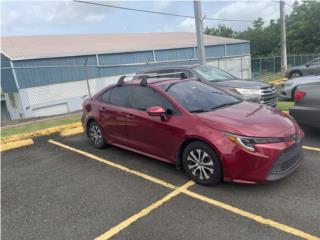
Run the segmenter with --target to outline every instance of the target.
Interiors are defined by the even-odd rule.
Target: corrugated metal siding
[[[156,61],[174,61],[181,60],[180,62],[168,63],[154,63],[153,55],[153,51],[143,51],[130,53],[108,54],[99,55],[99,65],[108,65],[146,63],[141,65],[133,66],[98,67],[97,62],[96,55],[41,59],[29,60],[13,61],[15,68],[17,78],[20,88],[26,88],[60,83],[74,81],[104,77],[132,73],[144,69],[160,66],[168,66],[174,64],[193,64],[197,62],[190,60],[195,58],[194,53],[194,48],[171,49],[163,50],[155,50]],[[250,53],[250,47],[249,43],[237,44],[227,45],[227,56],[242,55],[246,55]],[[218,45],[214,46],[206,46],[206,53],[208,58],[215,57],[224,57],[224,45]],[[86,60],[88,67],[84,67]],[[42,66],[50,66],[48,67],[40,67]]]
[[[215,46],[206,46],[205,49],[206,56],[207,58],[216,57],[221,57],[225,56],[225,46],[223,45],[219,45]]]
[[[15,61],[13,62],[15,69],[17,78],[20,88],[26,88],[59,83],[63,82],[83,80],[89,78],[95,78],[99,77],[97,67],[80,67],[85,65],[87,59],[87,65],[96,65],[96,55],[93,56],[68,57],[64,58],[41,59],[33,60]],[[49,66],[47,67],[40,67],[42,66]],[[81,66],[79,67],[72,67],[74,66]],[[20,68],[22,67],[29,67],[27,68]],[[60,66],[66,66],[64,67],[58,67]]]
[[[194,59],[194,49],[192,48],[182,48],[180,49],[175,49],[159,50],[155,50],[156,61],[164,61],[181,60],[187,60]]]
[[[230,44],[226,45],[226,55],[229,56],[234,56],[245,55],[250,54],[250,44],[248,43],[241,43],[237,44]]]
[[[123,53],[115,54],[111,54],[99,55],[99,61],[101,65],[112,65],[121,64],[140,63],[144,63],[153,62],[154,60],[152,51],[145,51],[141,52]]]
[[[1,87],[3,92],[17,92],[17,87],[14,78],[13,74],[12,69],[2,69],[5,68],[10,68],[10,59],[5,56],[2,53],[1,55]]]

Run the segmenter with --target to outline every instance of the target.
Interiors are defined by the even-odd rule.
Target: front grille
[[[273,86],[269,86],[267,87],[261,88],[261,94],[260,103],[263,104],[270,106],[275,106],[277,104],[278,98],[278,94],[277,89]]]
[[[287,175],[295,169],[299,164],[303,158],[303,153],[301,145],[302,144],[296,144],[286,149],[281,153],[279,157],[274,163],[268,175],[267,179],[270,180],[276,180],[281,178]]]

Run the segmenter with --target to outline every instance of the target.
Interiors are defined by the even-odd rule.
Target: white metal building
[[[180,64],[193,64],[197,62],[196,37],[194,33],[186,32],[179,33],[149,33],[127,34],[89,35],[26,36],[10,37],[2,37],[1,56],[1,85],[9,114],[11,119],[61,114],[80,110],[83,99],[95,93],[106,86],[117,81],[120,75],[133,73],[139,70],[157,66]],[[249,41],[204,35],[207,62],[223,69],[241,78],[250,78],[251,71],[250,45]]]

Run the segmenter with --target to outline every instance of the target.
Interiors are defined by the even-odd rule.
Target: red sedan
[[[277,180],[286,176],[297,168],[303,158],[301,143],[304,133],[292,118],[275,109],[254,103],[242,101],[235,97],[221,90],[195,80],[165,79],[160,78],[126,82],[121,78],[117,85],[110,86],[84,102],[82,121],[85,130],[92,145],[98,148],[102,148],[109,144],[118,146],[162,161],[174,164],[178,167],[183,167],[186,173],[198,183],[206,185],[215,185],[222,180],[249,183],[253,183]]]

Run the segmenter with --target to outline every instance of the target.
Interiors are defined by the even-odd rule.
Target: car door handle
[[[131,119],[135,118],[135,116],[131,114],[126,114],[125,117]]]
[[[101,110],[103,112],[107,112],[108,111],[106,107],[101,107],[100,111]]]

